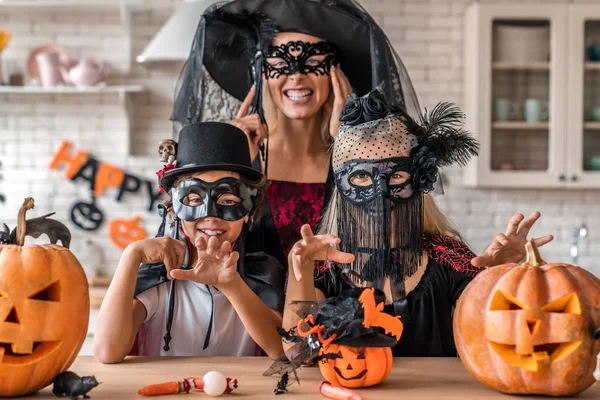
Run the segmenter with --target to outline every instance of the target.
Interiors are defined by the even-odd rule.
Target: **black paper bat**
[[[62,223],[53,219],[49,219],[48,217],[54,215],[55,211],[51,213],[40,217],[26,220],[26,235],[34,238],[38,238],[43,234],[47,234],[51,244],[56,244],[59,240],[64,248],[69,248],[71,239],[71,235],[69,229]],[[16,243],[16,228],[11,231],[10,240],[11,243]]]

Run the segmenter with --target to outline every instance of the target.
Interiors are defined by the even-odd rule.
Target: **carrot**
[[[165,382],[163,383],[153,384],[138,390],[138,394],[144,396],[153,396],[173,394],[181,393],[185,390],[184,386],[182,382]]]
[[[347,388],[335,386],[330,384],[329,382],[323,381],[320,385],[320,393],[324,396],[334,400],[363,400],[362,396],[357,392],[354,391]]]

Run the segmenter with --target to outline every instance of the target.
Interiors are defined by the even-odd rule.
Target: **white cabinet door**
[[[568,99],[568,116],[565,130],[567,141],[566,149],[568,156],[567,174],[569,187],[588,188],[600,188],[600,5],[580,4],[572,4],[569,9],[568,60],[569,64]]]
[[[465,106],[468,128],[477,135],[482,147],[479,158],[471,164],[465,176],[467,184],[483,187],[562,187],[566,186],[565,165],[565,135],[566,99],[564,95],[566,83],[566,45],[568,10],[567,4],[554,3],[534,4],[488,4],[474,3],[467,12],[465,39]]]

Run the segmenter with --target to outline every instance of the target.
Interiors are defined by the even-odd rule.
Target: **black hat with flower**
[[[399,283],[416,272],[421,261],[422,247],[422,237],[424,229],[423,194],[431,191],[438,177],[440,168],[456,163],[464,165],[478,153],[479,145],[476,139],[463,129],[464,114],[456,105],[444,102],[435,106],[432,111],[423,113],[417,121],[401,109],[390,109],[379,91],[374,89],[364,97],[350,96],[340,118],[343,123],[333,146],[332,163],[335,179],[335,186],[328,209],[323,219],[322,230],[339,236],[341,240],[341,250],[355,255],[355,260],[350,267],[358,279],[373,282],[383,281],[388,276]]]

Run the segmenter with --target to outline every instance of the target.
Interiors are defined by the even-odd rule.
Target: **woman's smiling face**
[[[276,50],[269,53],[266,58],[266,68],[267,82],[273,102],[282,113],[289,118],[296,119],[310,118],[318,112],[328,99],[331,91],[330,67],[335,60],[335,55],[332,45],[316,37],[304,34],[291,32],[278,33],[274,40],[273,45]]]

